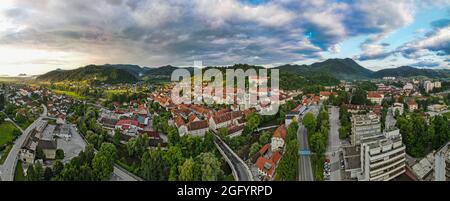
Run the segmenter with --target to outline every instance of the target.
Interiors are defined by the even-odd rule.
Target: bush
[[[56,159],[60,160],[64,159],[64,151],[61,149],[57,149],[56,152]]]

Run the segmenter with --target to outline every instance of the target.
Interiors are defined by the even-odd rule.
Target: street
[[[298,168],[299,166],[299,181],[312,181],[314,180],[312,168],[311,164],[310,155],[306,153],[304,154],[300,154],[298,164],[299,162]],[[309,152],[308,138],[307,134],[307,130],[299,121],[299,128],[297,134],[297,135],[299,142],[299,150],[305,152]]]
[[[238,181],[252,181],[253,179],[251,172],[247,165],[235,154],[233,152],[225,143],[216,136],[214,141],[217,146],[222,154],[226,159],[229,159],[227,161],[232,169],[234,169],[236,174],[237,178],[234,178]]]
[[[339,108],[333,106],[330,110],[329,120],[330,124],[330,131],[329,133],[327,146],[326,155],[327,158],[330,159],[331,169],[330,180],[333,181],[340,181],[341,179],[340,159],[340,155],[339,153],[341,145],[339,137],[339,133],[338,130],[340,126],[339,117]]]
[[[26,129],[23,131],[22,135],[17,138],[5,161],[3,165],[0,166],[0,176],[2,181],[13,181],[14,179],[15,168],[17,163],[19,151],[21,147],[24,143],[26,139],[32,132],[31,132],[35,127],[38,121],[39,122],[44,116],[45,118],[47,110],[46,106],[42,105],[44,109],[44,111],[42,115],[36,120]]]

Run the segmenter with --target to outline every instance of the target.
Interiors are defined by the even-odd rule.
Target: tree
[[[120,141],[121,137],[120,130],[118,129],[116,129],[113,136],[113,144],[117,146],[121,145],[120,144]]]
[[[0,112],[0,124],[4,123],[5,119],[6,119],[6,115],[2,112]]]
[[[260,144],[257,142],[256,142],[252,144],[250,148],[248,158],[249,156],[249,158],[254,156],[260,149],[261,148],[261,144]]]
[[[44,173],[44,181],[50,181],[53,176],[53,172],[51,168],[50,167],[46,167]]]
[[[38,146],[36,149],[36,158],[39,159],[45,159],[45,155],[41,147]]]
[[[217,181],[219,177],[222,173],[222,171],[220,168],[221,163],[220,162],[212,153],[208,152],[207,153],[203,153],[196,157],[200,166],[201,176],[201,180],[204,181]]]
[[[277,170],[276,178],[277,180],[288,181],[292,181],[296,180],[296,178],[298,167],[298,144],[296,140],[294,140],[287,143],[286,150],[278,165]]]
[[[305,114],[302,121],[303,125],[307,128],[309,133],[311,133],[315,131],[316,123],[316,119],[315,119],[313,114],[309,112]]]
[[[266,131],[264,131],[259,138],[259,143],[262,145],[266,145],[264,144],[270,143],[271,138],[272,136],[270,132]]]
[[[149,140],[147,136],[140,135],[134,138],[133,138],[127,142],[126,146],[128,153],[129,156],[140,158],[147,148],[148,146]]]
[[[259,116],[255,113],[251,113],[246,116],[246,125],[248,129],[248,130],[253,131],[257,128],[258,128],[259,125],[261,120],[260,120]]]
[[[58,160],[56,161],[55,162],[53,166],[53,173],[55,176],[61,174],[59,173],[63,170],[64,166],[62,162]]]
[[[163,158],[163,156],[160,149],[152,149],[150,150],[145,152],[142,157],[141,161],[140,172],[144,179],[148,180],[149,181],[161,181],[166,180],[166,179],[168,175],[168,167],[166,162]]]
[[[179,180],[182,181],[194,181],[195,178],[194,174],[195,168],[195,163],[193,159],[191,158],[190,158],[186,160],[185,161],[179,168],[180,175],[179,176]]]
[[[64,159],[64,151],[61,149],[57,149],[56,152],[56,157],[55,158],[60,160]]]
[[[225,139],[228,135],[228,129],[224,127],[223,128],[219,128],[218,131],[218,135],[221,139]]]
[[[110,162],[106,155],[102,154],[96,154],[92,162],[92,165],[93,171],[97,179],[98,180],[103,181],[107,181],[110,179],[110,175],[113,170],[113,168],[110,164]]]
[[[326,146],[326,141],[322,134],[318,132],[312,134],[309,141],[310,141],[310,143],[311,151],[312,151],[318,154],[322,154],[325,152]]]
[[[353,94],[351,102],[353,104],[359,105],[363,105],[368,103],[367,96],[367,94],[365,90],[358,88],[357,88]]]
[[[297,138],[298,124],[296,121],[294,121],[288,126],[287,131],[286,141],[290,141],[295,139]]]

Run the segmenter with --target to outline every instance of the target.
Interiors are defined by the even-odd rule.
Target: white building
[[[434,87],[434,83],[433,83],[430,81],[425,81],[423,84],[423,86],[425,90],[426,93],[428,93],[432,91]]]
[[[379,116],[373,113],[369,113],[371,114],[363,115],[353,115],[351,118],[352,125],[351,144],[354,145],[359,145],[362,139],[369,139],[373,137],[376,137],[381,131],[381,127],[380,120]]]
[[[436,152],[435,157],[435,180],[438,181],[450,181],[450,142],[449,142],[439,150]]]
[[[397,103],[394,103],[393,107],[393,111],[395,115],[396,110],[397,111],[399,111],[399,114],[402,115],[404,111],[404,105],[401,103],[396,102]]]

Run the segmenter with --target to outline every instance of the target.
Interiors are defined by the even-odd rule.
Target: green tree
[[[110,179],[110,175],[113,170],[113,168],[110,164],[110,162],[106,155],[104,154],[96,154],[92,162],[92,165],[93,171],[97,179],[101,181],[107,181]]]
[[[261,121],[259,117],[256,113],[251,113],[246,116],[246,125],[248,129],[248,130],[253,131],[257,128],[258,128],[259,125]]]
[[[315,131],[316,123],[316,119],[315,119],[313,114],[309,112],[305,114],[303,118],[302,123],[308,130],[309,133],[311,133]]]
[[[118,146],[120,145],[120,141],[121,137],[120,130],[118,129],[116,129],[114,133],[113,138],[112,140],[114,145]]]
[[[197,157],[198,162],[199,161],[201,173],[201,180],[204,181],[217,181],[220,176],[222,173],[222,171],[220,167],[221,164],[219,160],[212,153],[208,152],[207,153],[203,153],[198,156]]]
[[[190,158],[186,160],[185,161],[179,168],[180,175],[179,176],[179,180],[182,181],[194,181],[195,178],[194,174],[195,168],[195,163],[193,159],[191,158]]]
[[[60,160],[64,159],[64,151],[61,149],[57,149],[56,152],[56,157],[55,158]]]
[[[50,181],[53,176],[53,172],[51,168],[50,167],[46,167],[44,171],[44,181]]]
[[[270,132],[266,131],[263,131],[263,132],[259,138],[259,143],[262,145],[266,145],[264,144],[270,143],[271,139],[272,136]]]
[[[252,144],[250,148],[248,157],[250,158],[254,156],[260,149],[261,148],[261,144],[260,144],[257,142],[256,142]]]

